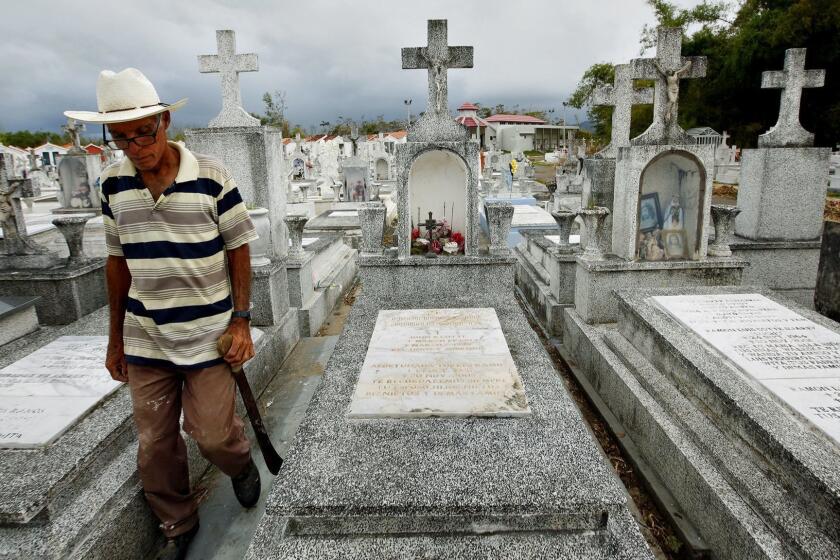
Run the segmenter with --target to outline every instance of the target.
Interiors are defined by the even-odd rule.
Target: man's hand
[[[253,343],[251,335],[249,322],[242,318],[233,318],[225,333],[232,336],[232,343],[229,350],[222,358],[233,367],[240,367],[255,355]]]
[[[128,382],[128,375],[127,364],[125,356],[123,343],[121,338],[110,337],[106,355],[105,365],[111,376],[115,380],[121,382]]]

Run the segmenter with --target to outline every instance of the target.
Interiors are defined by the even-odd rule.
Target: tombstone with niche
[[[578,260],[575,278],[575,310],[588,324],[615,321],[618,308],[612,291],[623,286],[739,285],[746,262],[731,257],[711,259],[707,257],[715,146],[699,144],[677,124],[680,79],[702,77],[706,70],[706,57],[681,57],[682,29],[661,27],[657,31],[657,45],[655,58],[633,60],[628,67],[616,68],[616,82],[610,92],[602,91],[595,99],[600,103],[615,103],[614,117],[620,126],[613,129],[613,144],[603,155],[616,154],[611,213],[594,213],[586,210],[588,217],[606,221],[606,245],[603,250],[586,251]],[[628,141],[623,137],[629,130],[630,110],[633,104],[650,101],[650,92],[633,90],[634,79],[653,80],[653,122],[641,135]],[[589,186],[587,209],[597,199],[608,201],[606,190]],[[593,178],[598,177],[602,185],[610,183],[602,164],[589,164]],[[582,239],[586,248],[598,241],[584,228]]]
[[[378,254],[381,240],[365,235],[366,254],[359,257],[360,275],[365,288],[352,310],[329,364],[269,499],[247,557],[252,560],[280,557],[319,558],[330,556],[352,559],[391,557],[516,557],[525,560],[541,558],[549,548],[555,556],[643,558],[653,558],[627,509],[624,494],[514,298],[512,257],[480,253],[476,237],[478,196],[478,144],[447,114],[447,69],[472,66],[472,47],[449,47],[446,20],[431,20],[428,26],[428,47],[403,50],[403,67],[429,70],[429,101],[425,114],[409,128],[407,143],[397,147],[400,215],[398,256]],[[439,226],[443,201],[456,200],[454,218],[464,220],[467,254],[430,258],[410,255],[411,231],[418,203],[432,232]],[[495,223],[497,244],[511,217],[509,201]],[[361,225],[380,228],[378,221],[365,219]],[[539,477],[523,476],[523,469],[540,473]]]
[[[271,263],[262,266],[252,263],[253,324],[258,326],[285,325],[297,320],[289,305],[286,270],[283,261],[287,253],[287,240],[283,219],[286,213],[288,183],[281,131],[261,124],[243,108],[239,83],[239,72],[254,72],[258,70],[257,54],[240,54],[236,52],[235,32],[231,30],[217,30],[216,35],[218,55],[198,55],[200,73],[220,73],[222,85],[222,108],[219,114],[211,120],[207,128],[187,129],[185,133],[187,147],[195,152],[215,156],[228,168],[247,206],[267,209],[269,239],[266,254]],[[288,339],[284,348],[290,350],[295,340]],[[284,330],[297,332],[297,327]]]
[[[61,207],[53,210],[56,214],[86,212],[101,213],[101,205],[97,182],[102,171],[100,155],[96,154],[88,154],[80,145],[80,134],[85,128],[83,124],[77,123],[72,119],[68,119],[68,123],[63,128],[71,138],[72,146],[66,154],[62,156],[58,164],[58,173],[60,188]]]

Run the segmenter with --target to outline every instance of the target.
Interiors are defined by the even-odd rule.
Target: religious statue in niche
[[[292,180],[300,180],[304,179],[305,175],[304,166],[304,161],[300,158],[293,160],[293,167]]]
[[[428,219],[420,223],[420,209],[418,208],[417,225],[411,230],[411,255],[422,255],[428,258],[434,258],[438,256],[452,256],[464,253],[465,239],[462,233],[455,231],[451,228],[450,223],[445,217],[442,221],[435,219],[432,211],[428,212]],[[421,234],[421,227],[425,229],[425,235]],[[444,205],[444,217],[446,212]]]
[[[679,93],[679,82],[682,76],[690,70],[692,63],[691,61],[686,62],[681,68],[672,71],[668,71],[662,68],[658,60],[654,60],[654,65],[659,73],[663,76],[667,85],[667,96],[668,100],[664,115],[665,123],[669,124],[676,118]]]

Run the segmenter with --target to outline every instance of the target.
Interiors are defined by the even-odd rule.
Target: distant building
[[[478,105],[466,102],[458,108],[458,115],[455,120],[469,129],[469,136],[479,141],[483,148],[485,144],[485,131],[487,127],[487,123],[477,115]]]
[[[46,167],[53,166],[57,166],[60,158],[68,152],[70,145],[62,146],[48,142],[35,148],[34,149],[36,155],[41,158],[44,166]]]
[[[521,152],[535,150],[546,152],[554,150],[564,146],[570,140],[574,138],[579,128],[578,126],[551,125],[536,117],[528,115],[496,114],[481,120],[486,126],[484,137],[484,145],[489,141],[498,149],[514,152]]]
[[[717,146],[720,145],[723,139],[722,135],[710,127],[697,127],[686,130],[688,135],[696,139],[698,144],[709,145],[713,145]]]

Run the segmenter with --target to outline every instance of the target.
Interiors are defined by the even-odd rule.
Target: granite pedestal
[[[819,262],[819,269],[814,300],[815,308],[822,314],[836,321],[840,321],[840,268],[840,223],[826,221],[825,225]]]
[[[77,320],[107,304],[107,295],[104,270],[105,259],[95,258],[80,262],[71,262],[64,266],[56,266],[44,269],[10,270],[0,270],[0,296],[36,296],[40,298],[36,304],[38,319],[42,325],[65,325]]]
[[[821,234],[829,168],[830,148],[798,147],[748,149],[742,150],[741,175],[738,193],[737,206],[743,210],[736,220],[736,234],[744,238],[760,240],[816,240]]]
[[[362,290],[268,500],[266,511],[246,556],[250,560],[273,558],[318,558],[369,559],[414,557],[470,559],[485,558],[653,558],[627,510],[626,496],[513,297],[513,258],[466,257],[441,259],[372,257],[359,259]],[[512,418],[439,417],[407,419],[352,419],[346,416],[380,309],[493,308],[526,391],[531,415]]]
[[[616,322],[618,315],[618,301],[614,294],[618,290],[642,286],[651,288],[713,286],[736,286],[741,284],[747,262],[733,258],[711,258],[698,261],[627,261],[610,255],[605,260],[593,260],[578,256],[574,287],[575,291],[574,304],[577,314],[587,323],[591,324]]]

